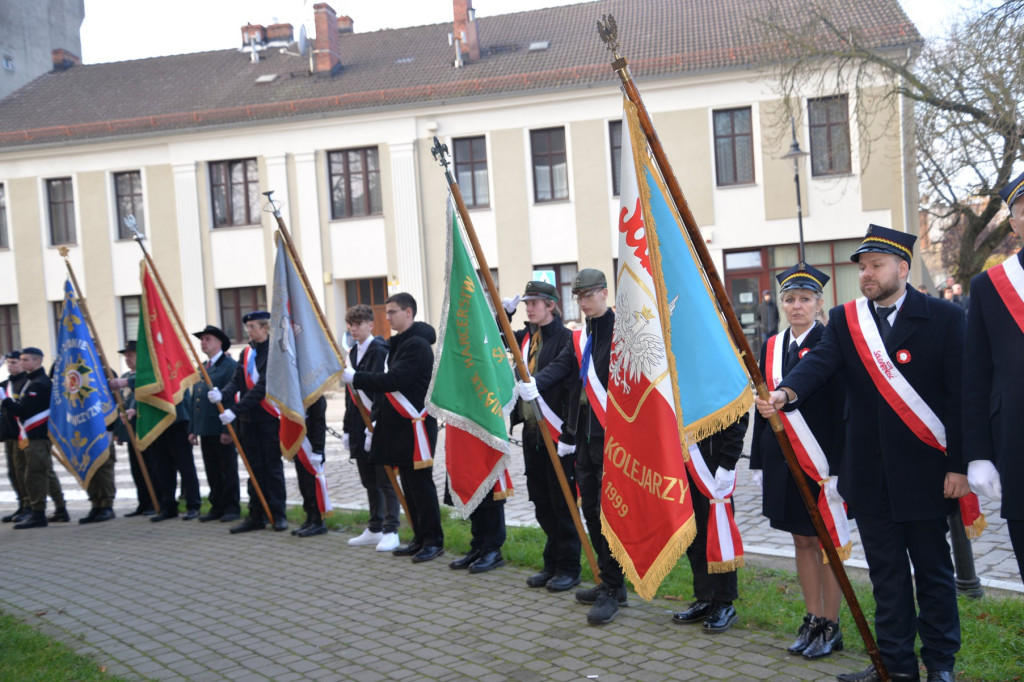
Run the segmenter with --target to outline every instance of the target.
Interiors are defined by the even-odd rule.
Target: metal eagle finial
[[[441,143],[437,136],[433,137],[434,145],[431,149],[431,153],[440,166],[446,170],[449,164],[447,157],[449,151],[447,145]]]
[[[598,33],[609,51],[612,51],[616,60],[621,58],[618,51],[621,45],[618,39],[618,30],[616,22],[612,14],[605,14],[597,22]]]

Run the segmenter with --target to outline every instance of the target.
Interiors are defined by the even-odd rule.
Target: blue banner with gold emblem
[[[106,427],[116,419],[115,402],[109,388],[102,364],[78,304],[78,300],[71,284],[68,280],[65,284],[65,294],[58,332],[58,349],[54,368],[49,421],[49,435],[63,464],[75,477],[83,488],[87,488],[92,476],[108,458],[112,435]]]

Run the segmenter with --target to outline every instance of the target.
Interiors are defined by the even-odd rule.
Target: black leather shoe
[[[22,522],[28,520],[31,516],[32,512],[30,508],[28,509],[22,510],[19,514],[12,519],[12,523],[17,523]]]
[[[266,525],[262,520],[247,518],[241,523],[229,529],[230,534],[236,534],[265,529]]]
[[[802,653],[805,658],[815,659],[830,655],[834,651],[842,651],[844,646],[842,635],[838,621],[833,622],[826,619],[820,619],[814,634],[809,643]]]
[[[152,515],[153,511],[152,509],[145,509],[138,506],[135,510],[124,515],[127,518],[140,516],[145,515]]]
[[[413,556],[419,553],[423,548],[422,543],[417,542],[413,542],[406,545],[401,546],[391,552],[395,556]]]
[[[818,627],[819,619],[812,614],[808,613],[803,617],[803,622],[798,631],[797,639],[786,649],[790,654],[797,655],[801,654],[807,647],[820,628]]]
[[[506,564],[500,551],[496,550],[485,554],[475,561],[469,567],[469,573],[475,574],[489,572]]]
[[[100,511],[100,508],[92,508],[85,517],[79,519],[79,524],[86,524],[95,522],[97,516]]]
[[[224,523],[232,522],[236,521],[241,518],[240,514],[232,512],[233,513],[226,513],[221,516],[219,520]]]
[[[325,534],[329,531],[323,522],[310,523],[305,529],[304,529],[296,533],[296,537],[310,537]]]
[[[544,587],[549,580],[555,575],[555,572],[547,569],[545,569],[531,576],[526,581],[527,585],[532,588],[537,588]]]
[[[701,622],[709,615],[712,609],[712,602],[699,599],[692,603],[689,608],[681,612],[674,613],[672,617],[673,622],[679,624],[689,624]]]
[[[467,554],[449,563],[449,568],[453,570],[460,570],[467,569],[472,563],[481,558],[482,554],[479,550],[472,550]]]
[[[32,511],[28,518],[14,525],[14,529],[27,529],[45,527],[49,524],[44,511]]]
[[[616,588],[611,588],[603,584],[598,586],[598,592],[594,603],[587,615],[587,622],[591,625],[601,625],[611,622],[619,611],[619,605]]]
[[[291,533],[293,536],[297,536],[301,531],[308,529],[311,525],[310,521],[306,521],[296,529],[292,530]]]
[[[289,526],[286,518],[282,516],[273,522],[273,531],[277,532],[287,531]]]
[[[578,575],[564,574],[555,574],[546,584],[546,589],[550,592],[562,592],[567,591],[579,584],[582,581]]]
[[[715,602],[711,612],[707,616],[702,625],[702,630],[707,633],[718,634],[726,631],[732,627],[738,620],[738,615],[735,609],[731,603],[721,603]]]
[[[444,546],[436,545],[434,546],[425,546],[416,554],[412,558],[412,563],[420,563],[432,560],[444,554]]]
[[[955,678],[953,671],[944,670],[942,671],[938,671],[928,670],[927,675],[927,682],[954,682]]]
[[[195,519],[199,517],[199,510],[189,509],[181,518],[186,521]]]
[[[19,507],[16,511],[8,515],[1,518],[0,522],[7,523],[16,522],[21,515],[29,513],[29,511],[23,508]]]
[[[116,513],[110,508],[101,508],[93,521],[98,522],[103,522],[111,520],[116,518]]]
[[[50,522],[70,522],[70,517],[65,507],[61,507],[56,509],[54,513],[46,519]]]
[[[160,511],[162,512],[153,515],[150,519],[151,522],[159,522],[170,519],[179,517],[177,512]]]
[[[145,516],[152,516],[156,514],[157,513],[155,509],[148,509],[146,510],[141,513]]]
[[[217,520],[222,519],[223,514],[219,512],[214,512],[212,511],[204,515],[198,517],[198,522],[204,523]]]
[[[575,597],[577,602],[585,604],[594,604],[603,586],[599,585],[592,588],[581,588],[575,592]],[[628,595],[624,584],[616,590],[616,594],[620,608],[627,605]]]
[[[837,679],[841,682],[880,682],[882,678],[878,673],[874,666],[870,666],[863,671],[856,673],[843,673],[837,675]],[[889,672],[890,679],[894,681],[908,681],[919,682],[920,678],[919,673],[897,673]]]

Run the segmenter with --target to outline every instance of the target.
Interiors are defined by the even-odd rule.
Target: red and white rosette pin
[[[801,359],[809,352],[810,348],[806,347],[805,348],[801,348],[798,352],[798,357]]]
[[[901,364],[906,364],[911,361],[912,357],[909,351],[905,349],[901,349],[896,352],[895,357],[896,361]]]

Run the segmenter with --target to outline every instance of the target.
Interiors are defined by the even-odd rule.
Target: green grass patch
[[[8,614],[0,613],[0,682],[42,682],[72,680],[79,682],[88,682],[93,680],[114,681],[125,679],[106,674],[105,669],[88,657],[77,654],[68,646],[37,631],[31,626]]]

